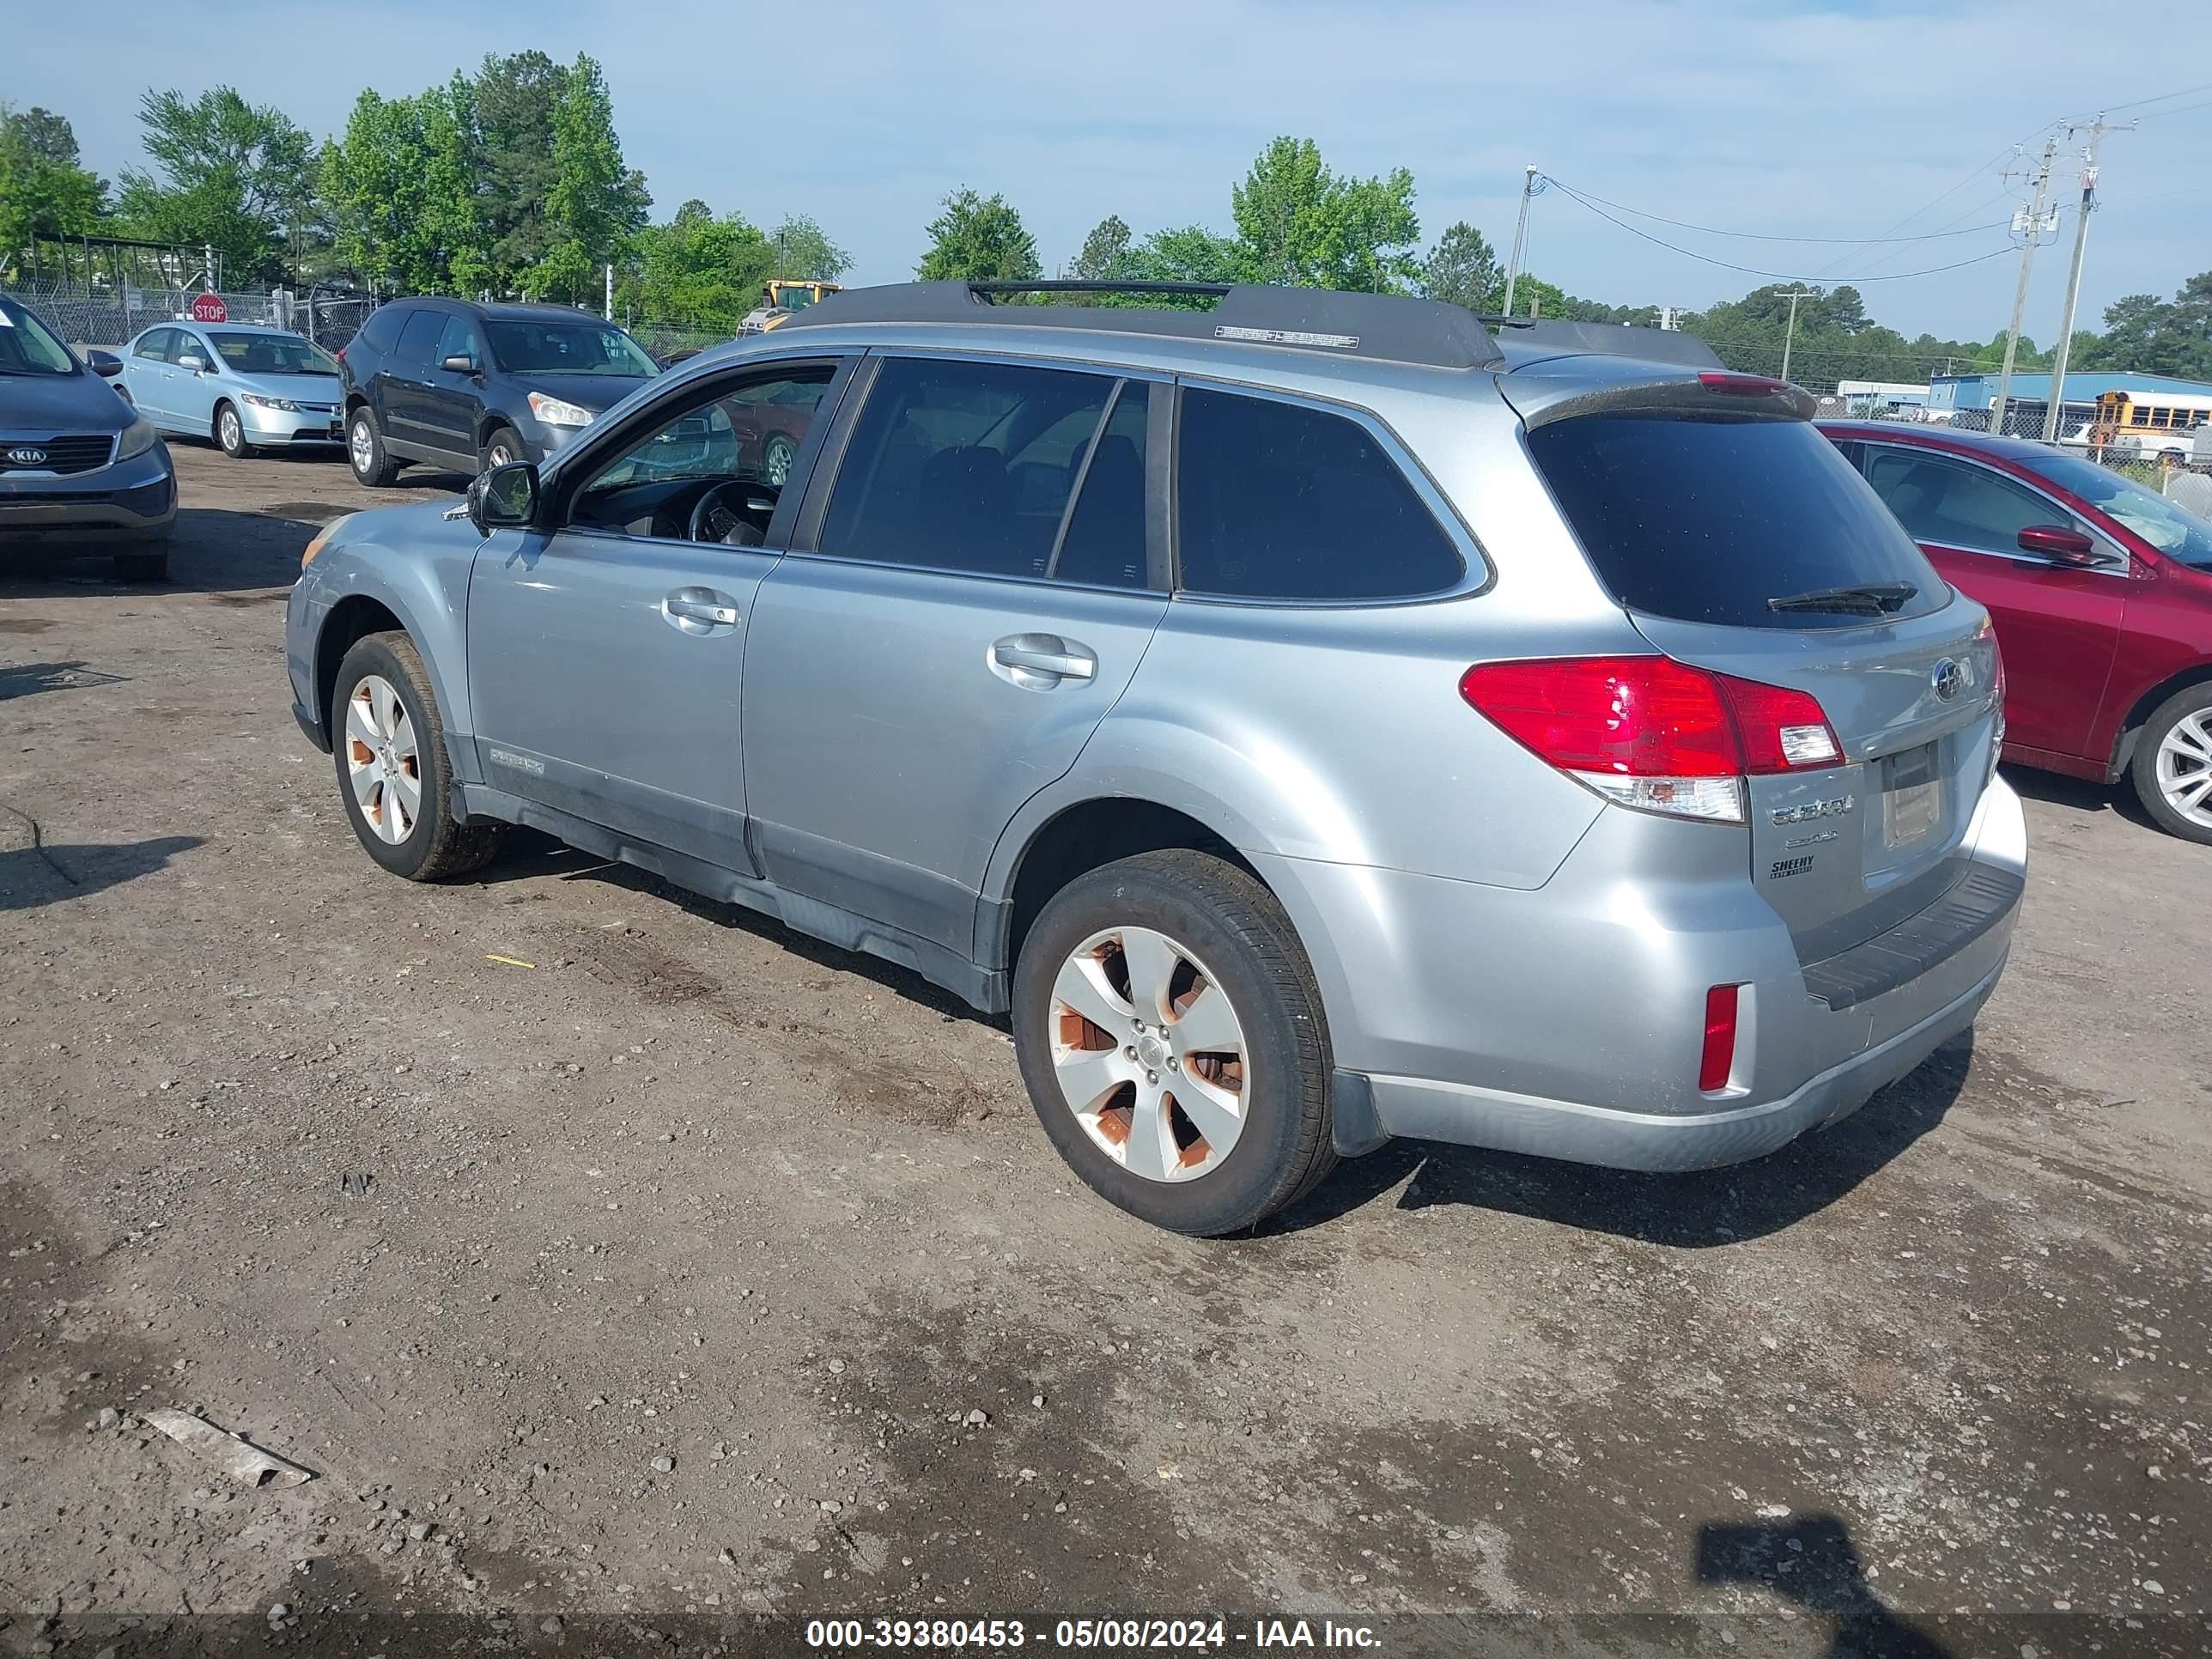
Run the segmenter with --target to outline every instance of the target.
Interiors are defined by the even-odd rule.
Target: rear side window
[[[1917,547],[1846,459],[1814,427],[1802,422],[1600,414],[1556,421],[1528,432],[1530,451],[1601,580],[1624,607],[1655,616],[1720,625],[1796,629],[1865,625],[1863,612],[1772,609],[1768,602],[1829,588],[1910,582],[1917,591],[1893,615],[1923,615],[1947,603],[1949,592]]]
[[[1254,599],[1339,601],[1391,599],[1436,593],[1456,585],[1465,570],[1459,551],[1399,467],[1363,425],[1340,415],[1270,399],[1188,387],[1182,394],[1179,422],[1177,538],[1182,589],[1196,593]]]
[[[446,314],[428,310],[416,312],[409,317],[401,332],[393,355],[403,362],[425,364],[431,362],[433,350],[448,319]]]
[[[359,331],[359,337],[372,350],[380,355],[389,354],[397,340],[402,325],[413,313],[404,307],[385,307],[374,313]]]
[[[1118,383],[1111,377],[1005,364],[930,359],[891,359],[884,361],[854,430],[823,519],[818,545],[828,555],[991,574],[1042,577],[1049,574],[1071,495]],[[1113,556],[1085,554],[1086,562]]]

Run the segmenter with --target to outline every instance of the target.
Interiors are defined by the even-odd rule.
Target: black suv
[[[550,307],[477,304],[443,299],[408,299],[380,307],[339,356],[349,458],[356,477],[367,486],[386,486],[410,460],[469,471],[515,461],[539,461],[564,446],[601,413],[659,371],[653,359],[623,330],[583,313]]]

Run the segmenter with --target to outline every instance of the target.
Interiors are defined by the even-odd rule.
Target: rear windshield
[[[1923,615],[1947,603],[1949,590],[1868,484],[1815,428],[1802,422],[1601,414],[1559,420],[1528,431],[1529,449],[1602,581],[1626,608],[1667,618],[1736,626],[1799,629],[1865,625],[1869,606],[1844,599],[1834,611],[1807,607],[1803,597],[1833,589],[1881,588],[1889,615]],[[1900,602],[1899,583],[1916,590]],[[1799,599],[1781,611],[1769,602]]]

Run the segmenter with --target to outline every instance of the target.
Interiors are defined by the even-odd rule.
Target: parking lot
[[[531,838],[475,880],[420,889],[381,874],[356,848],[325,760],[294,728],[282,657],[283,597],[316,526],[350,508],[461,486],[416,471],[407,491],[361,491],[339,460],[253,459],[175,444],[183,501],[169,584],[123,588],[97,564],[9,555],[0,585],[0,1606],[21,1610],[0,1644],[93,1653],[127,1619],[234,1613],[335,1646],[352,1613],[509,1612],[524,1637],[599,1615],[1495,1612],[1544,1651],[1569,1617],[1615,1650],[1818,1653],[1856,1632],[1953,1651],[2197,1651],[2212,1584],[2212,1040],[2208,850],[2158,835],[2112,793],[2025,773],[2033,863],[2012,969],[1975,1032],[1839,1127],[1749,1167],[1658,1178],[1401,1142],[1348,1166],[1255,1237],[1204,1244],[1151,1231],[1083,1191],[1038,1132],[1002,1030],[904,973]],[[191,1408],[318,1476],[291,1489],[243,1492],[133,1413]]]

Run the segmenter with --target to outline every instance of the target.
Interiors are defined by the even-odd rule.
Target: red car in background
[[[2151,489],[2088,459],[2040,444],[1928,426],[1839,421],[1820,428],[1863,474],[1947,580],[1987,608],[1994,621],[2006,678],[2007,759],[2109,784],[2128,776],[2154,820],[2175,835],[2212,845],[2212,526]]]

